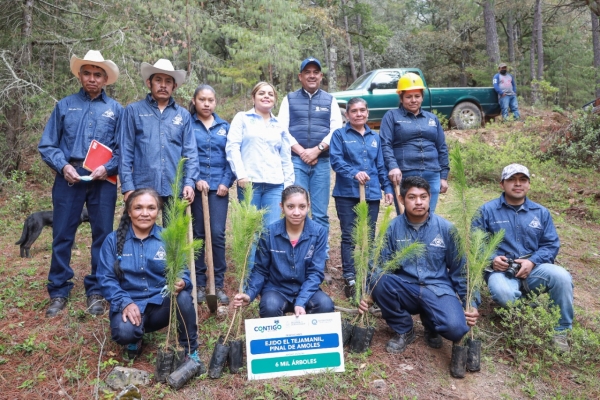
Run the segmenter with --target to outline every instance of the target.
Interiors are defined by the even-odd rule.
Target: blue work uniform
[[[333,190],[341,231],[341,249],[343,277],[350,281],[355,275],[354,261],[352,256],[354,245],[352,238],[352,231],[355,224],[356,216],[354,209],[359,201],[359,183],[355,176],[362,171],[367,173],[371,179],[365,184],[365,194],[369,209],[369,226],[374,234],[378,215],[382,189],[388,194],[392,194],[393,190],[385,168],[379,135],[373,131],[366,125],[364,135],[355,130],[349,123],[346,126],[336,130],[333,134],[330,145],[330,157],[332,169],[336,174],[335,185]]]
[[[166,252],[161,236],[162,228],[155,224],[148,236],[139,240],[130,226],[126,234],[122,254],[117,254],[117,231],[109,234],[102,246],[98,270],[98,278],[104,298],[110,303],[110,320],[112,339],[122,345],[136,343],[142,338],[143,334],[161,329],[169,324],[170,296],[164,292],[165,284]],[[176,296],[179,310],[177,314],[180,345],[187,351],[191,346],[191,354],[197,347],[197,330],[194,306],[191,294],[192,286],[189,275],[189,271],[186,267],[181,277],[185,283],[185,288]],[[122,312],[130,303],[135,303],[142,314],[142,325],[134,326],[130,321],[122,322]],[[124,273],[123,280],[119,280],[114,272],[113,265],[118,256],[121,256],[120,266]]]
[[[191,117],[187,110],[175,103],[174,99],[170,97],[169,104],[162,112],[158,109],[158,104],[149,93],[144,99],[126,106],[119,128],[121,153],[119,169],[122,193],[142,188],[154,188],[162,198],[172,196],[171,187],[176,174],[177,165],[181,158],[185,158],[183,186],[194,187],[197,174],[197,147],[195,137],[192,130]]]
[[[192,116],[192,126],[197,145],[199,171],[196,181],[205,180],[210,188],[208,195],[208,202],[210,213],[210,224],[215,281],[215,287],[224,288],[224,276],[227,267],[225,255],[225,232],[228,209],[229,196],[217,196],[217,190],[220,184],[230,188],[234,180],[234,176],[226,156],[225,148],[230,125],[213,112],[214,121],[208,130],[194,112]],[[201,198],[202,194],[196,189],[195,200],[191,206],[194,238],[205,240],[204,213]],[[202,247],[201,251],[197,253],[195,261],[197,286],[206,287],[206,279],[205,247]]]
[[[423,325],[430,331],[435,332],[452,341],[460,340],[469,330],[463,310],[466,294],[466,271],[464,258],[459,256],[459,252],[453,237],[454,227],[450,222],[439,216],[430,213],[424,224],[417,230],[409,224],[406,214],[402,214],[393,220],[386,234],[386,242],[381,254],[381,262],[384,263],[393,257],[395,252],[415,242],[425,244],[425,253],[421,256],[405,260],[394,272],[386,274],[374,273],[370,280],[373,298],[381,308],[383,317],[392,330],[399,334],[407,333],[413,329],[413,321],[411,315],[420,314]]]
[[[291,244],[286,228],[286,222],[285,218],[279,220],[269,226],[259,241],[256,252],[254,267],[248,279],[246,292],[252,301],[261,294],[260,311],[260,317],[270,317],[281,316],[288,312],[294,312],[294,306],[303,307],[307,313],[320,313],[333,312],[334,308],[332,300],[320,288],[324,275],[327,237],[326,228],[306,217],[304,228],[295,246]]]
[[[50,298],[67,298],[73,286],[70,280],[75,276],[70,264],[72,248],[84,203],[87,207],[92,233],[91,260],[91,273],[84,278],[84,285],[87,296],[100,295],[100,290],[96,276],[96,272],[100,248],[106,237],[112,231],[117,192],[116,185],[105,180],[83,181],[73,184],[68,183],[63,176],[63,168],[70,163],[81,177],[92,174],[82,167],[91,143],[95,139],[113,150],[112,158],[104,165],[108,176],[116,175],[118,171],[119,151],[117,140],[117,127],[122,115],[123,107],[102,90],[100,95],[93,99],[81,88],[79,92],[64,98],[57,103],[47,123],[38,146],[41,157],[48,166],[57,172],[52,189],[53,217],[53,235],[52,254],[47,287]]]
[[[408,111],[401,105],[398,109],[388,110],[381,121],[380,134],[384,161],[388,171],[397,168],[401,170],[403,177],[414,176],[421,176],[429,182],[431,189],[430,212],[434,214],[440,189],[440,180],[447,180],[449,172],[449,160],[444,131],[437,117],[432,113],[421,109],[416,115]]]
[[[508,204],[503,193],[500,197],[485,204],[480,208],[478,215],[473,222],[473,227],[481,229],[492,234],[504,230],[504,238],[492,258],[499,256],[509,256],[515,259],[528,258],[535,266],[525,280],[526,286],[517,278],[507,278],[504,272],[487,270],[485,276],[493,300],[503,306],[520,298],[525,291],[545,287],[554,303],[560,308],[561,314],[557,330],[571,329],[574,312],[573,307],[573,287],[571,275],[563,268],[554,263],[560,247],[560,242],[549,211],[544,207],[526,198],[522,205],[516,207]]]

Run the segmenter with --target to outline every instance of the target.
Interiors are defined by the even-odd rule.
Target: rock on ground
[[[108,386],[114,390],[118,390],[125,389],[129,386],[138,385],[144,386],[149,385],[150,381],[148,372],[139,370],[138,369],[122,367],[118,366],[113,369],[106,379],[105,382]]]

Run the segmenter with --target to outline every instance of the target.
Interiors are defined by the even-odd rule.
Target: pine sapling
[[[170,298],[170,311],[169,322],[165,344],[165,349],[168,348],[171,338],[177,344],[177,332],[177,305],[175,289],[175,283],[180,280],[185,270],[190,263],[191,254],[201,248],[202,244],[202,240],[195,240],[190,243],[187,236],[189,223],[191,216],[186,215],[187,202],[178,196],[181,191],[181,183],[183,180],[183,166],[186,159],[182,158],[178,164],[175,178],[171,186],[173,195],[171,201],[167,203],[164,209],[165,219],[169,225],[162,230],[161,237],[165,247],[166,257],[165,277],[166,279],[166,291]],[[184,327],[186,331],[188,327]]]

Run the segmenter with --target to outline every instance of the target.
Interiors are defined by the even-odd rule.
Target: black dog
[[[20,254],[21,258],[31,258],[30,253],[30,248],[32,245],[42,232],[44,226],[52,227],[53,223],[53,211],[39,211],[41,212],[36,212],[28,216],[25,220],[21,237],[15,244],[20,246]],[[84,207],[80,217],[79,225],[84,222],[89,222],[88,210]]]

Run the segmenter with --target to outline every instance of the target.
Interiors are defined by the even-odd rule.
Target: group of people
[[[265,231],[251,256],[252,267],[245,292],[234,295],[234,307],[244,306],[260,295],[260,317],[334,311],[333,300],[320,289],[329,255],[329,229],[328,210],[331,168],[336,173],[333,194],[341,228],[341,248],[344,291],[349,298],[354,296],[355,276],[351,235],[362,184],[369,208],[370,224],[374,232],[382,194],[386,204],[401,202],[407,211],[395,219],[388,231],[385,255],[391,256],[399,245],[418,240],[426,245],[426,254],[378,280],[372,294],[389,326],[397,333],[385,348],[399,354],[415,337],[410,314],[422,314],[426,342],[433,347],[441,347],[441,336],[456,342],[478,319],[476,306],[463,313],[465,289],[464,260],[457,258],[451,224],[434,213],[439,195],[448,189],[449,162],[444,132],[436,115],[421,109],[424,87],[421,77],[407,72],[398,82],[399,107],[385,114],[379,135],[368,127],[368,104],[360,97],[347,102],[345,127],[335,98],[319,88],[323,76],[319,60],[310,57],[301,62],[298,77],[302,87],[284,97],[277,118],[273,113],[278,93],[270,83],[258,82],[251,93],[254,108],[236,114],[230,125],[216,114],[217,94],[210,85],[199,85],[187,110],[176,103],[172,94],[186,80],[186,71],[175,69],[169,60],[141,64],[141,76],[150,91],[145,98],[124,108],[102,89],[119,78],[118,66],[91,49],[83,59],[71,57],[71,70],[83,85],[79,92],[58,101],[38,144],[41,157],[56,173],[52,194],[54,211],[53,250],[47,286],[51,301],[45,315],[52,318],[65,308],[73,283],[70,259],[79,213],[86,204],[92,229],[91,272],[84,280],[88,313],[102,315],[108,301],[113,341],[125,346],[129,357],[140,354],[143,334],[164,327],[168,322],[169,299],[163,295],[165,254],[156,220],[160,209],[177,195],[191,203],[194,238],[204,238],[203,212],[198,196],[208,196],[216,293],[221,304],[230,304],[224,289],[225,259],[225,228],[230,187],[236,182],[240,200],[247,185],[253,185],[252,204],[265,211]],[[503,228],[508,233],[486,275],[493,299],[503,305],[524,294],[519,282],[526,282],[529,290],[544,285],[562,311],[557,341],[567,345],[564,330],[569,329],[573,317],[571,275],[553,263],[560,246],[548,210],[526,199],[530,176],[525,167],[511,165],[504,169],[501,182],[504,193],[496,203],[485,205],[476,226],[492,233]],[[186,272],[177,285],[180,325],[188,328],[180,333],[180,344],[196,358],[197,340],[191,281]],[[95,139],[113,150],[111,160],[90,172],[83,166],[91,141]],[[112,230],[118,188],[106,178],[118,174],[126,206],[117,231]],[[197,301],[206,300],[206,267],[203,250],[197,257]],[[181,193],[170,192],[180,158],[186,158]],[[504,277],[508,252],[523,266],[515,278]],[[393,196],[393,185],[400,185],[400,198]]]

